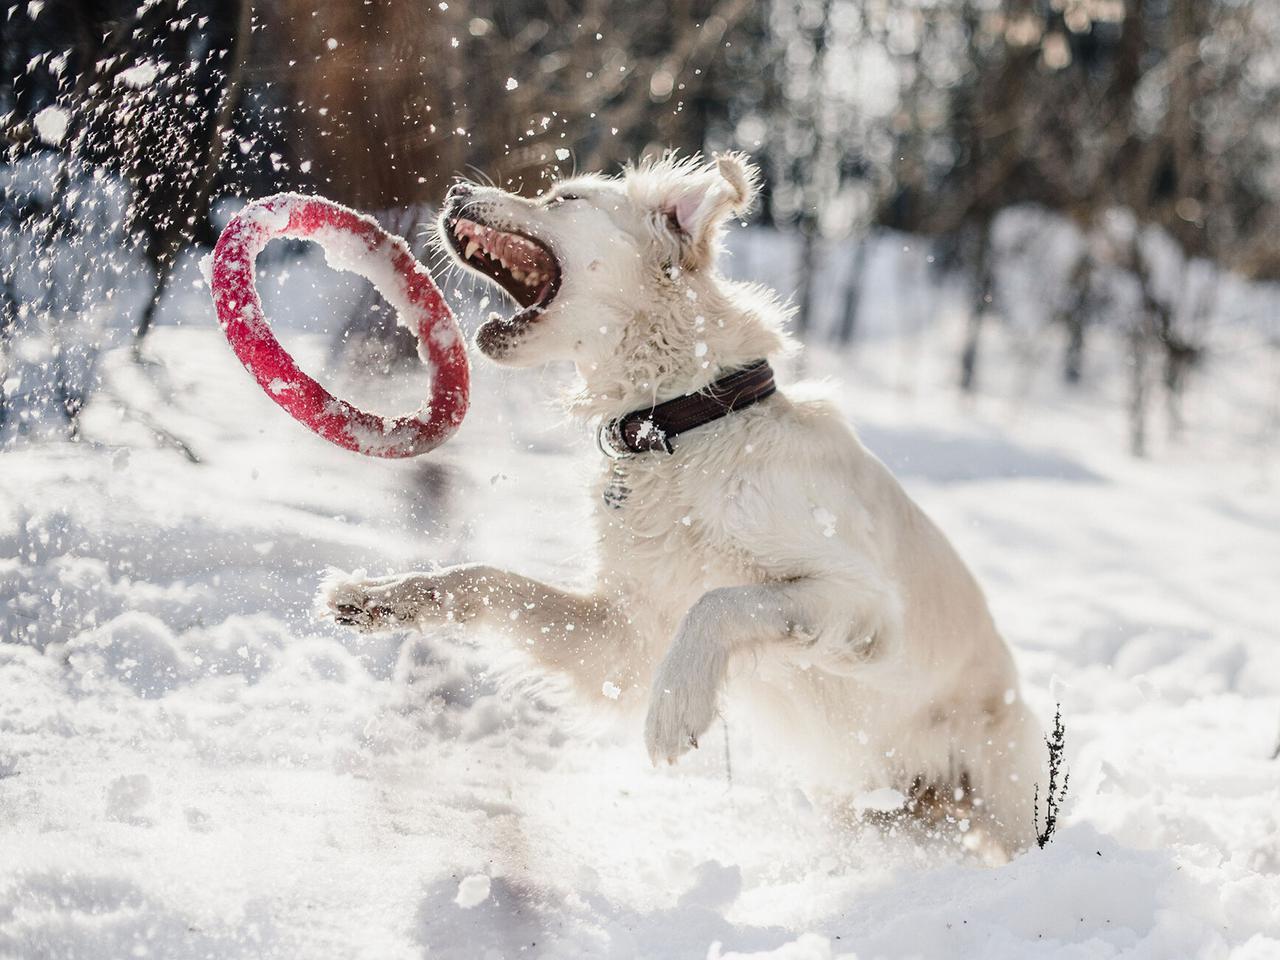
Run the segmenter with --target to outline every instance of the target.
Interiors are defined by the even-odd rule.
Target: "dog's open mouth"
[[[465,217],[456,217],[447,223],[449,240],[464,264],[492,280],[524,309],[505,322],[510,325],[517,326],[532,320],[547,308],[557,293],[561,282],[561,270],[558,260],[546,244],[525,234],[499,229]]]

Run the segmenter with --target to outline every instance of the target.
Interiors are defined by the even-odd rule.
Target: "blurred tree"
[[[1089,332],[1103,318],[1122,324],[1129,336],[1134,447],[1141,446],[1152,388],[1164,391],[1172,424],[1180,423],[1182,387],[1200,357],[1217,284],[1207,262],[1255,276],[1280,276],[1280,8],[1268,0],[674,0],[645,4],[587,0],[453,0],[447,3],[278,0],[51,0],[7,5],[0,21],[0,123],[10,163],[46,150],[63,157],[51,196],[34,205],[46,247],[57,244],[69,183],[76,162],[119,173],[133,186],[127,226],[159,277],[138,331],[148,329],[177,255],[191,240],[211,241],[210,198],[310,188],[403,223],[403,211],[425,211],[461,173],[535,193],[556,172],[606,167],[670,145],[687,151],[735,146],[757,155],[767,174],[761,220],[799,233],[799,328],[806,333],[817,303],[837,304],[836,336],[853,338],[869,243],[843,244],[843,291],[822,290],[834,243],[884,228],[924,234],[942,262],[962,266],[973,290],[958,379],[969,390],[979,385],[983,332],[993,318],[1024,309],[997,280],[1001,256],[991,238],[1006,211],[1030,203],[1067,219],[1091,240],[1054,269],[1044,323],[1063,339],[1063,376],[1072,384],[1087,380]],[[0,353],[15,326],[23,295],[11,263],[0,265]],[[32,121],[51,106],[64,123],[58,137],[40,135]],[[1120,275],[1137,286],[1129,300],[1108,290]]]
[[[909,133],[894,146],[902,161],[888,167],[892,185],[882,192],[876,222],[912,232],[963,238],[975,294],[961,360],[961,386],[971,390],[976,382],[980,331],[990,303],[990,233],[995,214],[1012,205],[1034,202],[1094,230],[1108,210],[1129,209],[1139,225],[1132,235],[1142,249],[1126,251],[1119,259],[1142,288],[1140,315],[1133,319],[1134,418],[1146,410],[1145,355],[1155,349],[1163,358],[1162,382],[1174,408],[1187,374],[1202,352],[1197,337],[1211,303],[1203,288],[1152,286],[1148,227],[1155,226],[1177,240],[1177,258],[1205,257],[1258,276],[1278,242],[1276,200],[1280,195],[1280,113],[1280,76],[1274,52],[1280,45],[1280,7],[1239,0],[1005,0],[930,4],[927,36],[944,40],[903,69],[899,100]],[[1068,335],[1064,364],[1069,381],[1081,379],[1087,318],[1077,316],[1064,325]],[[1092,268],[1087,259],[1067,272],[1078,289],[1077,309],[1088,309]],[[945,123],[924,121],[940,107]],[[1134,426],[1135,453],[1144,431]]]
[[[268,6],[266,29],[278,42],[258,47],[252,76],[281,78],[297,108],[291,116],[318,185],[336,198],[371,210],[436,201],[453,177],[469,172],[504,184],[535,189],[554,168],[598,168],[627,160],[656,145],[700,149],[712,97],[708,96],[725,38],[751,7],[747,0],[708,0],[624,5],[595,0],[499,0],[427,5],[410,0],[317,6],[309,0],[281,0]]]
[[[136,339],[139,343],[148,334],[180,253],[194,238],[197,230],[207,222],[210,198],[232,130],[232,118],[240,99],[244,68],[250,44],[253,14],[253,0],[216,3],[203,29],[191,35],[171,29],[163,36],[172,60],[175,77],[169,84],[142,83],[141,98],[149,101],[142,110],[129,103],[129,93],[111,116],[117,119],[115,134],[139,145],[127,154],[123,172],[135,183],[145,184],[131,208],[131,215],[147,225],[147,254],[157,270],[154,284],[137,326]],[[211,91],[217,91],[216,107],[206,102]],[[130,70],[154,69],[148,60]],[[190,91],[203,89],[204,97]],[[125,88],[140,86],[126,81]]]
[[[145,335],[177,255],[197,235],[208,237],[207,211],[214,184],[236,166],[223,162],[249,39],[252,10],[251,0],[155,0],[149,3],[108,0],[86,3],[54,0],[8,19],[14,24],[3,46],[6,60],[28,59],[0,94],[11,108],[5,116],[12,155],[55,146],[64,158],[53,186],[54,204],[70,183],[69,167],[75,163],[96,165],[123,175],[133,188],[125,228],[140,244],[155,272],[154,290],[138,326],[138,337]],[[65,131],[52,143],[41,143],[31,132],[31,118],[48,107],[64,119]],[[57,217],[46,218],[45,246],[54,242],[60,226]]]

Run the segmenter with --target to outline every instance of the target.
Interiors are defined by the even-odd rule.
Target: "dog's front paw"
[[[699,737],[703,735],[716,715],[716,691],[714,685],[702,679],[679,675],[667,670],[660,670],[653,687],[645,727],[645,742],[651,761],[656,765],[663,760],[671,764],[691,748],[697,748]]]
[[[385,631],[409,626],[440,610],[443,594],[429,576],[413,574],[374,578],[334,573],[321,584],[320,597],[326,615],[338,623],[365,632]]]

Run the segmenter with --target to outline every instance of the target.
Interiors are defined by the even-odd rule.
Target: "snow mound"
[[[115,680],[140,697],[158,699],[177,686],[190,669],[191,664],[177,645],[170,629],[156,617],[145,613],[122,613],[100,628],[80,634],[67,644],[66,656],[77,685],[83,691],[92,691],[104,681]]]
[[[193,465],[101,407],[84,414],[86,443],[14,446],[0,454],[0,956],[94,958],[566,957],[821,960],[878,957],[1267,957],[1280,955],[1280,784],[1271,756],[1280,719],[1280,648],[1275,638],[1280,499],[1257,457],[1172,451],[1159,463],[1135,464],[1098,440],[1108,425],[1086,402],[1015,399],[1008,415],[959,411],[948,396],[906,395],[886,376],[898,349],[810,361],[813,373],[841,372],[839,401],[973,566],[1017,655],[1031,704],[1048,721],[1061,701],[1072,781],[1064,822],[1053,842],[993,871],[958,852],[835,818],[730,721],[675,770],[651,769],[635,728],[601,729],[539,686],[509,683],[497,640],[447,628],[424,634],[355,634],[314,619],[314,596],[326,567],[386,573],[470,560],[495,561],[572,586],[592,548],[586,495],[571,496],[594,455],[589,442],[544,402],[548,379],[479,369],[469,429],[421,463],[354,458],[295,427],[244,375],[211,323],[152,334],[165,378],[153,383],[120,351],[104,358],[111,382],[202,453]],[[324,344],[292,330],[291,350],[320,369]],[[866,810],[897,809],[903,797],[873,790],[858,799]],[[411,397],[415,384],[389,384],[386,403]]]

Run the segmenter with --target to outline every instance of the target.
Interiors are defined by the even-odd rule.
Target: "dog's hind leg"
[[[336,575],[321,586],[321,599],[336,622],[367,632],[449,622],[473,624],[503,635],[542,666],[566,675],[587,692],[598,695],[606,681],[619,681],[629,670],[627,659],[636,646],[631,641],[631,628],[608,598],[595,593],[577,593],[487,565],[474,564],[447,568],[435,573],[413,573],[369,580]]]

